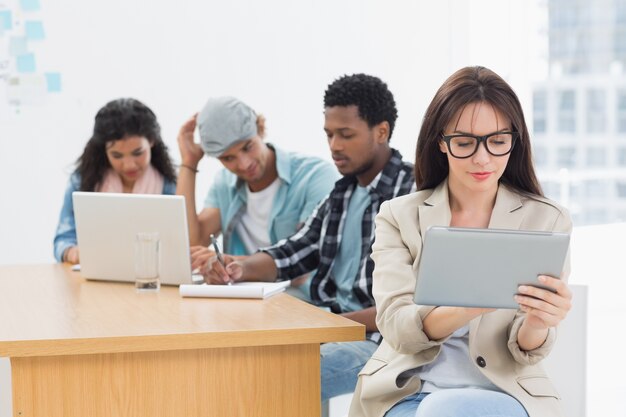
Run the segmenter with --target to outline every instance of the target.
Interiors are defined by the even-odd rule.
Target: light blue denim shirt
[[[273,203],[268,224],[269,228],[269,236],[272,244],[290,236],[296,232],[298,224],[303,223],[322,199],[327,196],[334,186],[335,181],[339,178],[339,174],[332,164],[319,158],[290,152],[285,152],[268,144],[275,152],[277,172],[281,183]],[[220,212],[225,253],[236,255],[249,255],[236,230],[236,226],[245,212],[247,199],[246,184],[234,174],[224,168],[218,172],[205,200],[205,208],[218,208]]]
[[[81,179],[79,175],[75,172],[70,177],[64,197],[63,205],[61,211],[59,221],[54,239],[54,254],[55,258],[58,262],[62,262],[63,254],[67,248],[77,245],[76,231],[72,195],[73,191],[79,191]],[[164,178],[164,185],[162,194],[174,195],[176,191],[176,184]]]

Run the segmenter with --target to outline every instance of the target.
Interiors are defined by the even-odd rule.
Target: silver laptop
[[[73,199],[78,245],[80,249],[80,274],[87,279],[134,282],[134,243],[137,232],[158,232],[160,240],[160,284],[175,285],[192,282],[188,234],[184,196],[127,194],[84,192],[73,192]]]
[[[508,308],[519,308],[514,299],[518,286],[524,284],[542,287],[537,279],[538,275],[548,275],[557,277],[561,275],[569,245],[569,234],[565,233],[509,230],[442,227],[436,226],[427,230],[422,251],[414,301],[421,305]]]

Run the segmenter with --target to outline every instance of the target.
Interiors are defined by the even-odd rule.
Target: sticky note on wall
[[[61,90],[61,77],[60,73],[56,72],[54,73],[45,73],[46,80],[47,86],[47,91],[50,92],[60,92]]]
[[[26,38],[20,37],[11,37],[9,41],[9,55],[13,56],[17,56],[27,54],[28,52]]]
[[[33,40],[43,40],[45,37],[43,25],[41,21],[25,21],[25,34],[27,39],[32,41]]]
[[[11,11],[7,10],[4,10],[0,11],[0,30],[5,29],[3,30],[8,30],[12,29],[12,16]]]
[[[30,73],[35,72],[36,67],[35,62],[35,57],[33,53],[26,54],[20,55],[16,57],[16,68],[19,73]]]
[[[36,11],[40,9],[40,5],[39,0],[20,0],[20,5],[23,11]]]
[[[9,103],[15,105],[20,105],[41,104],[46,96],[46,78],[41,74],[34,73],[36,74],[21,74],[17,76],[9,78],[6,91],[6,97]]]

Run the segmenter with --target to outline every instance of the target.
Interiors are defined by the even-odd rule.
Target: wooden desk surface
[[[365,333],[364,326],[339,316],[326,312],[285,294],[279,294],[264,300],[244,300],[197,298],[181,298],[176,287],[163,286],[158,293],[136,293],[132,284],[86,281],[76,272],[70,272],[68,265],[50,264],[42,265],[0,266],[0,356],[18,357],[126,352],[253,346],[283,345],[337,341],[363,340]]]

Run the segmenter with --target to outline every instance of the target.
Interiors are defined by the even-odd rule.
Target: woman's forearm
[[[519,329],[518,334],[518,344],[521,350],[526,351],[530,351],[538,348],[542,346],[548,336],[549,329],[538,329],[528,326],[525,321]]]
[[[492,310],[477,308],[451,307],[439,306],[432,310],[423,320],[423,330],[430,340],[439,340],[449,336],[455,331],[466,325],[474,318],[482,314]]]

